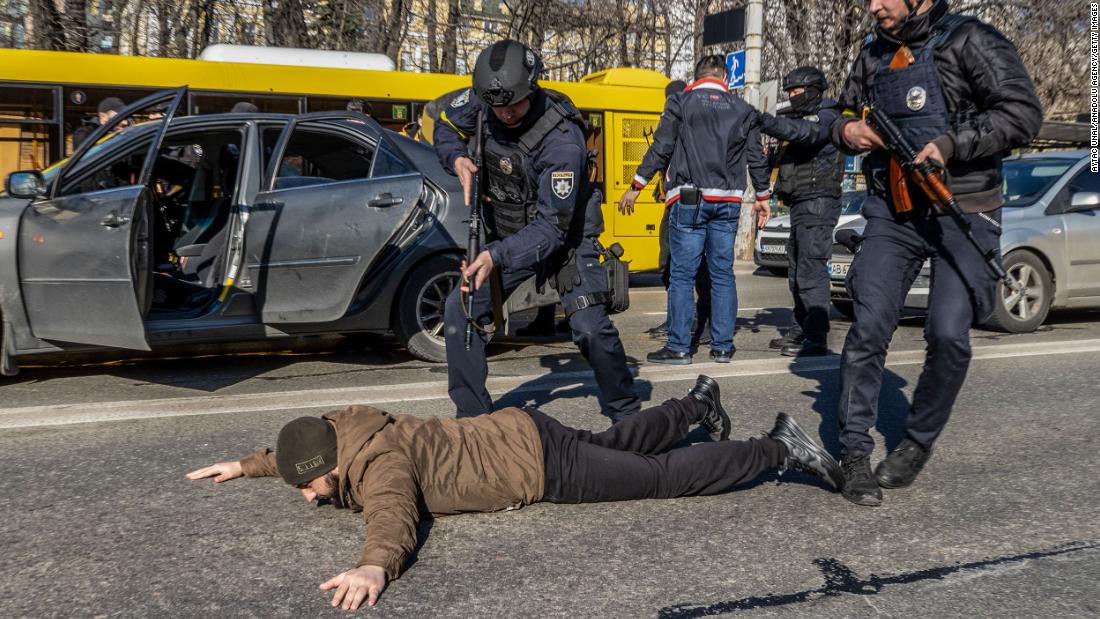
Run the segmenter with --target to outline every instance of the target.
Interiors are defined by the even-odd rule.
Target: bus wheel
[[[441,363],[447,361],[444,336],[444,309],[447,298],[458,284],[460,277],[460,262],[457,256],[444,255],[434,257],[419,265],[406,281],[401,291],[394,319],[394,332],[413,357],[426,361]]]

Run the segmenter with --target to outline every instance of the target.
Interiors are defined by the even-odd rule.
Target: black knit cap
[[[337,440],[334,428],[326,420],[316,417],[301,417],[286,424],[279,433],[276,446],[276,463],[279,474],[289,485],[298,486],[324,475],[336,467]]]

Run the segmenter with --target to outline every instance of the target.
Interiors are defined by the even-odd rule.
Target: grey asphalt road
[[[386,590],[372,617],[474,616],[691,617],[724,613],[751,616],[815,616],[1090,617],[1100,615],[1100,483],[1097,479],[1099,323],[1095,313],[1060,314],[1039,333],[1013,336],[973,331],[976,356],[953,417],[926,472],[912,489],[890,491],[882,508],[858,508],[799,473],[771,474],[734,492],[716,497],[575,506],[536,504],[514,512],[453,516],[421,524],[422,544],[407,572]],[[414,361],[392,346],[362,350],[361,342],[294,342],[261,352],[64,367],[29,368],[0,388],[0,616],[234,616],[283,617],[344,615],[330,608],[317,584],[353,565],[366,531],[355,514],[305,503],[297,492],[276,480],[239,480],[221,485],[186,481],[185,471],[271,444],[282,422],[356,398],[411,415],[450,414],[443,368]],[[788,318],[784,279],[741,271],[738,355],[727,367],[704,363],[672,370],[638,363],[639,389],[651,403],[684,395],[699,371],[718,376],[738,437],[768,430],[777,412],[787,411],[836,453],[837,357],[790,363],[767,351],[767,341]],[[499,342],[491,367],[494,392],[506,403],[535,403],[570,426],[604,429],[586,368],[567,339]],[[882,395],[876,458],[902,438],[902,419],[920,367],[922,319],[909,316],[895,334]],[[638,288],[630,312],[616,317],[629,355],[637,360],[657,346],[640,332],[660,321],[665,297],[659,289]],[[837,319],[832,343],[839,350],[847,324]]]

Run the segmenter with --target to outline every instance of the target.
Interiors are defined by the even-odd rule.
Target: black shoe
[[[735,348],[727,352],[712,349],[710,352],[710,356],[711,360],[717,363],[730,363],[733,355],[736,352]]]
[[[824,480],[836,489],[842,488],[844,484],[844,477],[839,464],[824,448],[815,441],[786,413],[780,413],[777,417],[775,426],[768,436],[786,446],[788,454],[782,466],[783,470],[793,469],[811,474]]]
[[[728,440],[731,430],[731,419],[722,406],[719,386],[715,380],[705,375],[699,375],[696,384],[689,392],[689,396],[707,405],[707,411],[699,422],[708,432],[714,442]]]
[[[906,437],[876,468],[874,474],[879,486],[890,489],[902,488],[910,485],[921,471],[929,459],[932,453],[931,449],[926,450],[914,441]]]
[[[788,331],[786,334],[778,338],[772,339],[769,343],[769,347],[773,349],[782,349],[787,346],[801,344],[805,337],[801,333],[797,333],[793,331]]]
[[[872,474],[869,463],[869,455],[856,456],[846,455],[842,460],[841,466],[843,471],[844,483],[842,492],[844,497],[855,504],[867,506],[879,506],[882,501],[882,493],[878,483]]]
[[[821,356],[830,354],[828,346],[823,343],[812,341],[808,339],[804,339],[799,343],[793,343],[783,346],[780,351],[783,356],[796,357]]]
[[[676,352],[669,350],[666,346],[654,352],[647,354],[647,361],[654,363],[681,365],[692,364],[692,354],[688,352]]]
[[[654,339],[660,339],[667,338],[668,334],[668,321],[666,320],[661,324],[646,331],[649,336]]]

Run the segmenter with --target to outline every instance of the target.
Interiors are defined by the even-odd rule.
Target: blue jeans
[[[733,348],[733,338],[737,309],[736,283],[732,269],[733,265],[734,246],[740,214],[740,203],[703,201],[698,207],[677,202],[670,207],[670,239],[671,278],[668,297],[669,335],[667,348],[675,352],[691,352],[691,326],[694,315],[693,289],[702,254],[705,249],[712,282],[711,291],[711,349],[729,353]]]

